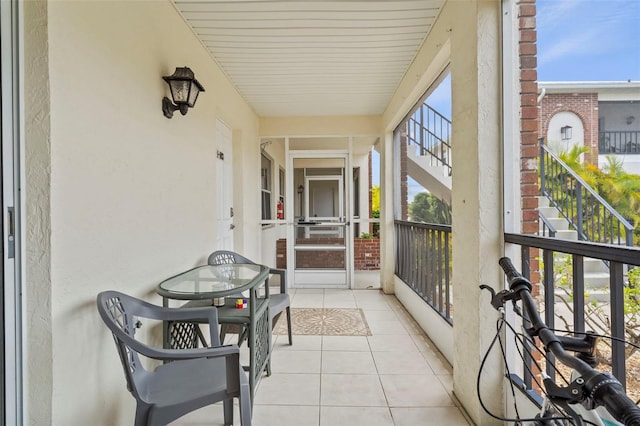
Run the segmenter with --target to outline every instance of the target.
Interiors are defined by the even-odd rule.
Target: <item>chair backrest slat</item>
[[[137,376],[143,376],[147,373],[139,359],[138,354],[127,345],[123,340],[121,336],[123,334],[135,338],[136,323],[134,310],[136,304],[135,299],[118,292],[108,291],[100,294],[98,298],[98,310],[105,323],[112,333],[116,346],[124,371],[128,389],[137,399],[139,395],[139,390],[136,385],[136,380]]]

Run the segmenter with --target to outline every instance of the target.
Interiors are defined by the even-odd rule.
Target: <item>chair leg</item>
[[[226,324],[222,324],[220,330],[220,344],[223,345],[224,345],[224,341],[226,336],[226,332],[228,327]]]
[[[240,414],[241,426],[251,426],[252,416],[252,402],[250,398],[248,386],[242,386],[241,384],[240,391],[239,404]]]
[[[225,426],[233,426],[233,398],[223,400],[224,422]]]
[[[142,402],[138,402],[136,408],[134,426],[147,426],[149,423],[149,413],[150,407]]]
[[[287,323],[288,327],[288,331],[289,345],[292,345],[292,327],[291,314],[290,307],[286,307]]]

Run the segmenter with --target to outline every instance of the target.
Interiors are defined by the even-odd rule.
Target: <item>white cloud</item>
[[[583,0],[580,8],[576,8],[581,3],[574,0],[565,0],[556,2],[543,12],[542,16],[547,17],[551,15],[555,27],[550,27],[539,29],[539,37],[547,37],[547,46],[539,51],[539,63],[544,64],[566,56],[574,56],[587,54],[591,56],[611,49],[614,43],[612,39],[619,30],[629,23],[629,14],[621,2],[612,1],[606,2],[598,0],[587,1]]]
[[[558,38],[556,42],[549,45],[543,50],[539,50],[538,59],[540,65],[554,61],[564,56],[584,54],[588,52],[592,53],[599,50],[603,40],[601,37],[603,32],[601,28],[593,28],[589,30],[583,29],[576,33],[570,35],[566,37]]]
[[[571,15],[571,11],[576,9],[580,6],[581,0],[538,0],[537,5],[538,9],[537,16],[537,26],[540,31],[550,27],[555,27],[562,24],[568,20],[567,18]]]
[[[638,66],[640,38],[640,1],[636,0],[537,0],[538,69],[539,75],[545,78],[565,80],[600,79],[636,78],[640,70]]]

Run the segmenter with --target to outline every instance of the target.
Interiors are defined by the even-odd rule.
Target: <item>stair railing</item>
[[[452,169],[451,162],[451,147],[450,143],[451,129],[451,121],[425,103],[408,118],[407,125],[407,144],[418,145],[420,156],[428,156],[430,165],[435,166],[445,166],[448,176],[451,176]]]
[[[540,182],[542,195],[546,196],[577,232],[579,240],[589,241],[610,244],[633,246],[633,233],[634,227],[589,186],[583,179],[556,155],[550,151],[544,143],[544,139],[540,139]]]
[[[546,216],[539,210],[538,211],[538,215],[540,220],[542,224],[542,236],[548,236],[551,238],[555,238],[557,231],[556,229]]]

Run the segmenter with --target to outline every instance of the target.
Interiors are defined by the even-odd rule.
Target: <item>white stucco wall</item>
[[[607,155],[598,155],[598,166],[601,170],[607,167],[608,163],[607,157],[610,156],[614,158],[617,162],[621,162],[623,168],[627,173],[640,175],[640,155],[636,154],[618,155],[613,155],[611,154]]]
[[[32,24],[24,28],[24,95],[25,115],[24,178],[23,193],[26,218],[24,222],[25,233],[23,238],[24,266],[24,289],[25,309],[28,320],[24,338],[28,338],[28,346],[25,352],[25,369],[26,409],[29,414],[29,423],[37,425],[50,423],[52,408],[53,371],[52,330],[50,325],[52,318],[50,192],[51,165],[50,152],[50,118],[47,25],[47,2],[24,2],[24,18]]]
[[[554,153],[568,152],[575,146],[584,146],[584,127],[582,121],[578,115],[570,111],[561,111],[553,116],[549,122],[546,138],[547,144]],[[571,126],[571,138],[563,140],[561,137],[561,128],[565,126]]]
[[[39,42],[45,49],[48,40],[51,117],[50,144],[51,216],[28,210],[29,232],[36,233],[29,241],[46,252],[50,237],[50,282],[28,274],[25,286],[34,294],[50,295],[51,313],[47,323],[29,314],[28,359],[36,358],[36,351],[51,350],[52,364],[44,359],[40,367],[45,382],[43,389],[38,377],[29,375],[29,423],[34,424],[82,425],[99,424],[131,424],[135,402],[127,392],[121,368],[111,337],[96,312],[95,297],[100,290],[115,289],[160,303],[153,289],[162,279],[203,262],[215,246],[215,120],[221,118],[233,129],[236,227],[235,247],[251,256],[259,252],[254,240],[259,228],[259,191],[258,118],[229,83],[169,1],[94,1],[90,2],[56,1],[48,3],[48,29],[26,15],[26,24],[46,33]],[[190,66],[206,90],[185,117],[177,114],[170,121],[161,114],[161,98],[169,93],[162,76],[172,74],[176,66]],[[49,263],[47,256],[29,259],[28,271],[41,269],[37,262]],[[26,167],[47,167],[46,161],[28,157]],[[39,404],[42,397],[51,399],[51,414]],[[38,340],[50,332],[51,342]],[[39,194],[27,193],[27,203]],[[51,376],[51,387],[45,387]]]

